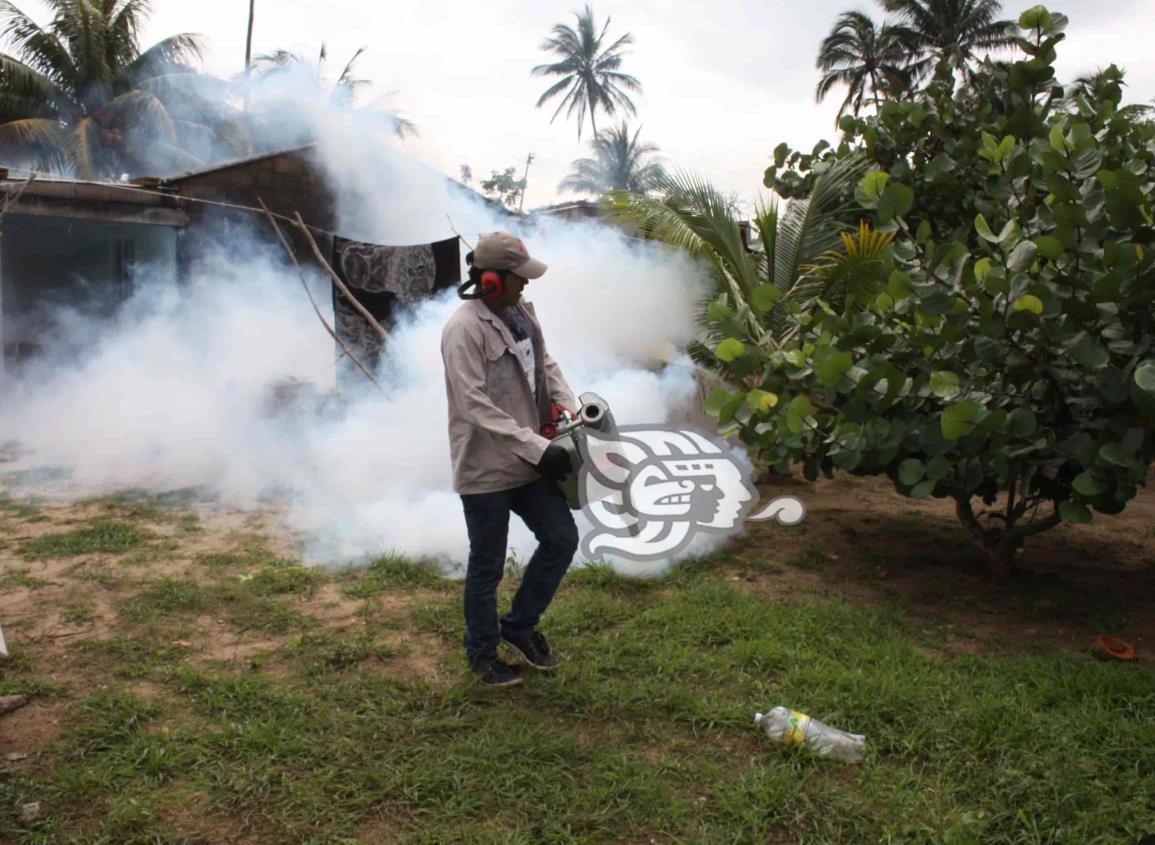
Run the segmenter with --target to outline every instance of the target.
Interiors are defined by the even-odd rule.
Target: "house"
[[[125,185],[38,178],[33,181],[13,178],[0,168],[0,202],[4,211],[0,226],[0,368],[10,366],[46,348],[66,343],[66,338],[51,342],[49,313],[54,306],[68,305],[100,317],[111,313],[129,296],[144,266],[163,283],[175,283],[179,237],[189,219],[178,198]]]
[[[218,163],[158,180],[140,180],[185,199],[188,218],[186,236],[181,239],[177,262],[182,277],[210,244],[228,236],[231,228],[270,230],[267,221],[250,210],[264,204],[275,214],[291,219],[298,212],[307,224],[326,233],[335,230],[335,202],[321,170],[313,158],[313,144],[266,152],[256,156]],[[313,259],[302,238],[296,235],[291,224],[281,219],[282,227],[293,242],[296,252],[309,261]],[[323,249],[329,249],[330,239],[320,235]]]
[[[267,220],[253,210],[262,201],[276,214],[291,218],[297,212],[314,231],[320,249],[328,255],[336,223],[335,199],[309,144],[213,164],[174,175],[136,179],[126,183],[97,183],[37,176],[31,182],[0,167],[0,353],[0,368],[16,366],[36,353],[66,347],[68,338],[52,337],[50,315],[57,306],[66,305],[93,316],[108,315],[129,297],[146,267],[150,281],[176,285],[187,279],[198,255],[239,228],[272,236]],[[302,261],[313,262],[311,249],[285,220],[280,222]],[[447,178],[450,187],[497,206],[469,189]]]

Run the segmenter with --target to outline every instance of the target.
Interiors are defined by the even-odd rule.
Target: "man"
[[[500,687],[522,682],[520,669],[499,660],[498,645],[503,641],[528,666],[548,672],[559,663],[537,627],[572,560],[578,544],[576,525],[559,485],[571,470],[569,455],[538,432],[555,403],[575,409],[574,395],[547,350],[532,305],[520,299],[527,283],[544,275],[547,265],[530,257],[520,239],[499,231],[482,238],[466,260],[471,264],[470,279],[461,292],[474,285],[478,290],[453,315],[444,327],[441,346],[446,378],[454,488],[462,499],[470,546],[464,589],[465,651],[473,672],[486,684]],[[532,531],[539,544],[526,567],[509,612],[497,619],[497,590],[505,569],[510,512],[516,513]]]

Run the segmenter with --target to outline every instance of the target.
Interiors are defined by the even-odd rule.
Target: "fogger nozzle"
[[[566,425],[558,426],[554,440],[570,454],[573,471],[563,483],[563,490],[571,509],[577,510],[581,508],[578,484],[582,459],[581,439],[585,437],[587,430],[592,430],[604,435],[613,435],[617,432],[613,416],[606,401],[594,393],[586,392],[579,397],[580,408],[575,418]]]

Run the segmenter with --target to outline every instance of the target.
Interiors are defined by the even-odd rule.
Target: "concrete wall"
[[[177,230],[172,227],[26,215],[10,213],[4,217],[0,241],[0,330],[6,359],[10,364],[37,352],[67,343],[67,338],[55,338],[47,333],[53,311],[63,305],[95,319],[110,316],[139,286],[147,284],[172,285],[176,283]]]

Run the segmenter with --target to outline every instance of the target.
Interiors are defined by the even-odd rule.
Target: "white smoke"
[[[392,334],[380,374],[386,397],[369,387],[338,411],[272,414],[269,386],[293,377],[327,390],[332,384],[337,354],[284,255],[263,236],[200,257],[192,283],[179,289],[160,281],[143,284],[115,320],[95,329],[78,361],[46,363],[16,384],[9,383],[0,416],[0,441],[18,441],[29,465],[66,469],[68,494],[81,497],[130,487],[159,492],[198,486],[232,505],[251,506],[274,495],[283,502],[287,526],[304,533],[309,561],[350,561],[390,552],[460,563],[468,550],[460,501],[451,490],[444,379],[439,347],[441,327],[459,303],[451,291],[404,314]],[[705,290],[697,267],[677,254],[629,238],[613,227],[552,220],[522,233],[532,254],[551,265],[546,276],[529,284],[525,297],[535,303],[549,347],[576,393],[592,390],[606,398],[620,423],[661,423],[697,393],[688,362],[663,368],[694,335],[693,308]],[[510,222],[404,153],[380,125],[322,107],[314,99],[301,102],[297,116],[312,125],[320,161],[338,198],[338,230],[349,237],[390,244],[427,242],[450,236],[450,220],[468,241],[485,231],[513,228]],[[518,520],[511,521],[510,547],[524,561],[534,542]],[[332,320],[327,278],[309,277],[327,319]]]

